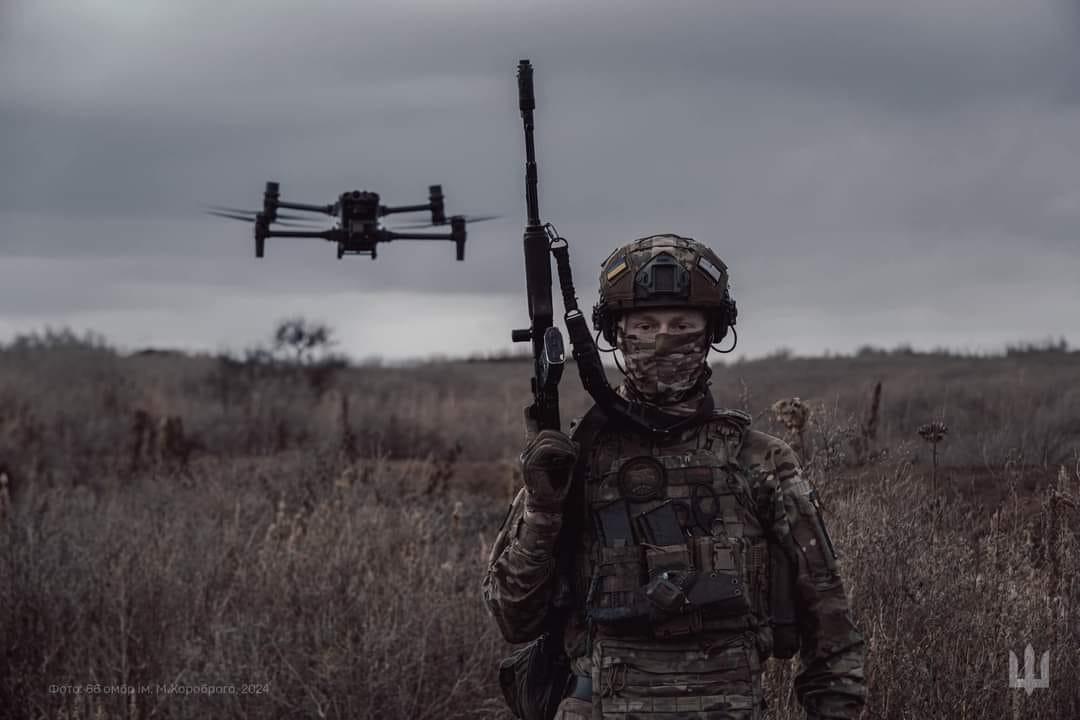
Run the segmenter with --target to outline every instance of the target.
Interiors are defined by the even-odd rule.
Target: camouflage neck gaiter
[[[697,386],[707,368],[705,361],[709,348],[705,330],[693,333],[658,334],[652,339],[644,340],[633,334],[627,334],[619,328],[617,339],[617,344],[626,362],[626,377],[633,390],[650,402],[660,405],[678,402]]]

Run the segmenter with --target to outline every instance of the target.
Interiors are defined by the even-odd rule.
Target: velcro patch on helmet
[[[615,279],[628,269],[628,265],[624,256],[615,259],[606,271],[606,278],[609,282]]]
[[[705,257],[701,256],[697,263],[698,267],[709,277],[711,278],[714,284],[718,284],[722,280],[723,272]]]

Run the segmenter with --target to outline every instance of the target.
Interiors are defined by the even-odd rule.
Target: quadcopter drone
[[[429,202],[425,204],[398,206],[381,205],[378,193],[355,190],[342,193],[335,202],[327,205],[317,205],[280,201],[279,182],[266,182],[262,210],[249,211],[217,206],[206,212],[213,215],[254,223],[255,257],[264,257],[266,239],[270,237],[319,238],[336,243],[338,259],[348,255],[368,255],[375,260],[377,243],[398,240],[449,240],[455,243],[457,261],[463,261],[467,221],[474,222],[492,219],[498,216],[469,217],[458,215],[449,217],[450,233],[446,234],[427,232],[399,232],[411,229],[447,225],[441,184],[429,186]],[[382,227],[380,218],[390,214],[431,211],[431,224],[408,225],[391,228]],[[323,214],[337,218],[338,226],[323,230],[309,224],[312,220],[304,216],[277,212],[281,208],[305,212]],[[302,229],[282,230],[271,228],[273,224]]]

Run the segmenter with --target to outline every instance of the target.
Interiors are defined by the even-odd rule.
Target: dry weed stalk
[[[1071,487],[1073,478],[1063,464],[1059,468],[1056,483],[1049,486],[1043,501],[1043,512],[1046,519],[1046,528],[1043,539],[1044,555],[1050,567],[1050,575],[1053,581],[1052,595],[1058,593],[1064,568],[1074,567],[1075,558],[1068,557],[1066,535],[1069,531],[1071,518],[1075,516],[1080,505],[1076,494]],[[1080,469],[1075,477],[1080,481]]]
[[[948,433],[948,428],[944,422],[939,421],[936,421],[920,426],[917,431],[920,437],[925,441],[931,444],[932,450],[932,470],[931,485],[936,491],[937,485],[937,472],[938,464],[937,460],[938,454],[938,444],[944,440]]]
[[[449,489],[449,484],[456,471],[455,466],[464,448],[461,442],[457,442],[441,457],[436,460],[432,471],[428,477],[428,481],[423,493],[426,496],[446,497]]]
[[[157,443],[157,427],[149,412],[143,409],[138,409],[134,412],[130,431],[131,437],[130,468],[133,473],[143,466],[144,461],[154,457],[156,453]]]
[[[163,466],[187,472],[192,452],[206,448],[201,440],[185,433],[183,419],[178,415],[163,415],[155,418],[151,412],[141,408],[134,411],[130,431],[131,443],[129,471],[135,472],[143,468]]]
[[[740,409],[751,414],[751,402],[752,400],[750,388],[743,378],[739,378],[740,389],[739,400]]]
[[[0,525],[5,524],[10,513],[11,509],[11,500],[9,486],[9,478],[6,472],[0,471]]]
[[[271,522],[267,527],[264,537],[264,545],[269,545],[276,537],[282,533],[281,529],[284,525],[286,514],[286,503],[284,498],[279,498],[275,505],[275,510],[273,518]]]
[[[461,529],[462,517],[464,513],[464,503],[459,500],[454,502],[451,518],[452,520],[452,526],[455,533],[459,533]]]
[[[850,464],[850,454],[851,442],[857,431],[855,422],[852,416],[842,412],[838,400],[832,405],[822,402],[814,403],[809,418],[807,435],[811,438],[806,449],[807,458],[804,463],[808,473],[812,475],[822,473],[827,475],[840,466]]]
[[[357,447],[357,439],[351,425],[350,412],[350,398],[348,393],[342,393],[340,400],[339,427],[340,450],[344,457],[345,461],[351,465],[355,463],[359,455]]]
[[[852,450],[852,458],[855,465],[861,466],[878,459],[882,453],[876,453],[874,449],[877,439],[877,435],[880,417],[880,408],[882,389],[882,384],[880,380],[875,383],[871,396],[870,404],[863,421],[859,427],[857,436],[853,437],[851,442]]]

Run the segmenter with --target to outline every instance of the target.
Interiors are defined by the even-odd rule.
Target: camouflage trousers
[[[675,711],[663,714],[630,712],[618,715],[602,714],[601,718],[618,717],[633,720],[640,718],[648,718],[661,717],[672,720],[679,718],[692,718],[712,720],[714,718],[728,720],[760,720],[763,716],[763,710],[759,708],[743,709],[729,705],[725,708],[719,708],[707,711]],[[593,706],[590,702],[573,698],[567,698],[561,703],[555,716],[555,720],[593,720]]]
[[[555,720],[591,720],[592,716],[592,704],[587,701],[574,698],[566,698],[561,702],[555,716]]]
[[[592,655],[593,703],[572,697],[563,700],[556,715],[556,720],[676,720],[682,718],[697,720],[760,720],[764,713],[761,679],[761,661],[756,644],[743,636],[713,646],[695,639],[663,642],[605,638],[595,640]]]

